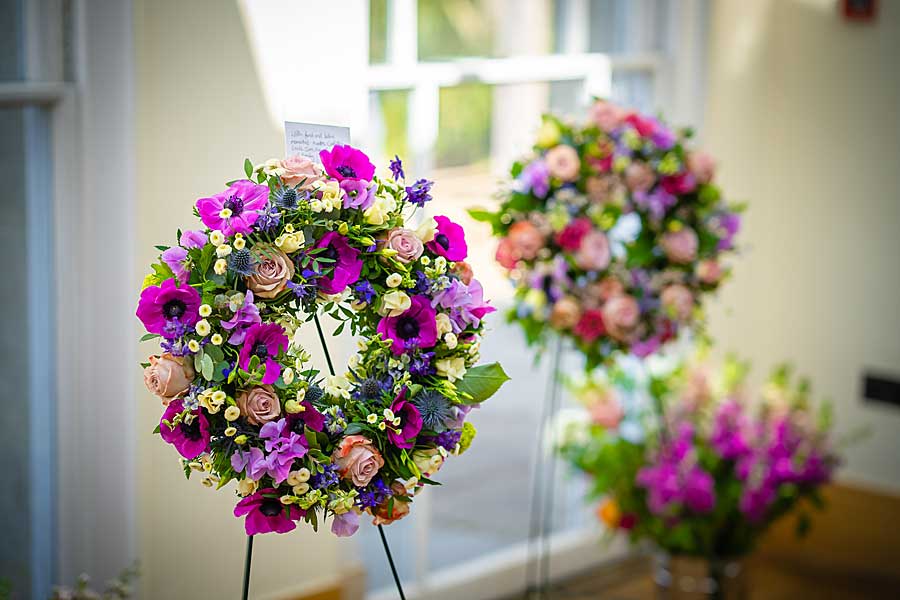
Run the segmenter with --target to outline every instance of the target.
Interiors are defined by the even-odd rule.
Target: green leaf
[[[244,171],[248,180],[251,178],[253,173],[253,165],[249,158],[245,158],[244,165]]]
[[[466,400],[467,403],[479,403],[485,401],[498,391],[502,384],[510,379],[498,362],[482,365],[469,369],[463,379],[456,383],[457,391],[466,394],[471,398]]]
[[[213,382],[220,382],[226,380],[225,370],[229,368],[229,363],[225,361],[221,361],[215,365],[215,371],[213,377]]]
[[[157,338],[162,337],[158,334],[149,333],[144,335],[140,338],[140,342],[143,342],[151,340]]]
[[[470,216],[475,220],[481,222],[486,222],[491,223],[497,218],[496,213],[487,210],[482,208],[472,208],[467,211]]]
[[[214,363],[218,363],[224,361],[224,353],[221,347],[217,346],[213,344],[207,344],[204,349],[205,354],[209,355],[214,362]]]
[[[203,377],[209,381],[213,380],[214,368],[214,363],[212,358],[208,354],[204,353],[201,363],[202,373]]]

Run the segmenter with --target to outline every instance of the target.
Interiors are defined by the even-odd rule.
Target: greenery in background
[[[131,598],[133,593],[132,584],[140,575],[137,564],[125,569],[114,579],[107,582],[103,592],[97,592],[90,587],[90,577],[85,574],[79,576],[74,587],[56,587],[50,600],[117,600]]]
[[[494,24],[491,18],[490,0],[423,0],[418,3],[418,60],[430,61],[472,56],[495,56]],[[440,125],[435,158],[437,166],[442,167],[472,164],[488,157],[490,150],[490,132],[492,91],[489,86],[467,85],[454,88],[443,88],[440,93]],[[408,155],[408,91],[378,92],[384,131],[383,145],[387,152]],[[370,63],[384,63],[387,57],[387,0],[370,0]]]

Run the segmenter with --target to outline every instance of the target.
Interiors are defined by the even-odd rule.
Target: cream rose
[[[312,188],[314,184],[322,178],[322,173],[319,167],[309,159],[301,156],[291,156],[282,160],[280,165],[283,172],[281,176],[285,184],[292,186],[297,186],[301,189]]]
[[[428,478],[437,473],[443,464],[444,458],[439,450],[434,448],[426,450],[422,449],[412,452],[412,460],[423,476]]]
[[[371,440],[361,435],[351,435],[343,438],[332,456],[342,478],[351,480],[356,487],[366,487],[384,464],[383,458]]]
[[[280,294],[294,275],[295,269],[293,262],[283,251],[274,246],[267,244],[258,244],[254,249],[254,254],[258,263],[254,274],[246,278],[247,287],[258,297],[269,299],[273,298]]]
[[[698,239],[694,230],[688,227],[683,227],[676,231],[670,231],[663,235],[660,244],[668,259],[674,263],[681,264],[691,263],[697,257],[698,243]]]
[[[281,413],[280,402],[272,386],[268,385],[263,385],[239,392],[236,401],[241,413],[251,425],[259,425],[275,420]]]
[[[385,247],[396,252],[395,258],[401,262],[408,263],[417,260],[422,254],[424,250],[424,246],[422,241],[413,231],[403,228],[395,228],[389,232],[385,242]]]
[[[452,383],[463,378],[467,370],[465,366],[465,360],[461,357],[445,358],[434,361],[434,365],[436,369],[438,376],[445,377]]]
[[[383,225],[388,219],[390,213],[396,209],[396,202],[394,198],[387,194],[378,194],[375,198],[370,207],[365,210],[363,214],[366,223],[374,225]]]
[[[640,317],[640,310],[637,302],[633,297],[624,294],[610,298],[601,309],[603,321],[610,336],[620,341],[627,341],[637,325]]]
[[[572,146],[561,144],[550,149],[546,154],[544,158],[546,164],[551,175],[565,181],[572,181],[578,178],[580,167],[580,161],[577,151]]]
[[[380,312],[383,315],[393,317],[399,316],[411,307],[411,299],[406,293],[400,290],[393,290],[386,293],[382,298],[382,308]]]
[[[674,284],[666,287],[662,292],[660,297],[661,303],[667,315],[671,318],[680,322],[684,322],[690,319],[694,304],[694,300],[693,295],[689,289],[683,285],[679,284]]]
[[[150,365],[144,369],[144,382],[149,391],[159,397],[164,405],[168,405],[172,399],[176,398],[187,391],[196,374],[189,360],[166,353],[161,356],[149,356]]]

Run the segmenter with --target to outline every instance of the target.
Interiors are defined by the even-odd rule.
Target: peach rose
[[[251,424],[260,425],[276,419],[281,413],[281,405],[273,387],[269,385],[260,385],[240,392],[235,399],[242,416]]]
[[[546,154],[544,158],[546,164],[551,175],[565,181],[573,181],[578,178],[580,166],[580,160],[577,151],[572,146],[561,144],[550,149]]]
[[[314,183],[322,179],[322,173],[319,167],[314,162],[307,158],[299,156],[292,156],[286,158],[281,161],[281,166],[284,171],[282,179],[286,185],[297,186],[301,189],[308,189],[312,188]]]
[[[605,269],[609,265],[610,259],[610,249],[608,240],[605,234],[600,231],[595,230],[588,233],[582,238],[580,246],[574,256],[576,264],[583,269],[591,271],[597,271]]]
[[[538,228],[529,221],[519,221],[511,226],[508,232],[507,238],[510,242],[512,251],[518,259],[531,260],[535,258],[540,250],[545,247],[545,239]]]
[[[683,285],[679,284],[674,284],[666,287],[662,292],[660,298],[663,308],[669,317],[680,322],[684,322],[689,320],[693,309],[694,301],[693,295],[689,289]]]
[[[586,399],[589,403],[589,413],[593,423],[607,429],[613,430],[616,429],[624,416],[623,408],[611,393],[607,391],[598,391],[587,394]]]
[[[283,251],[269,244],[258,244],[254,249],[254,255],[258,263],[254,274],[246,278],[247,287],[258,297],[269,299],[274,298],[284,290],[294,275],[295,269],[293,262]]]
[[[709,285],[715,285],[720,281],[724,273],[722,267],[716,260],[711,259],[707,259],[699,262],[697,266],[696,273],[699,280],[703,283]]]
[[[670,231],[663,235],[660,244],[667,257],[671,262],[679,264],[686,264],[691,262],[697,257],[698,243],[698,238],[694,230],[689,227],[683,227],[676,231]]]
[[[558,329],[568,329],[575,326],[581,315],[581,308],[577,300],[570,296],[563,296],[553,305],[549,319],[551,325]]]
[[[190,361],[180,357],[176,357],[169,353],[165,353],[161,356],[149,356],[150,365],[144,369],[144,382],[149,391],[159,397],[166,406],[174,399],[186,392],[195,376],[195,372]]]
[[[361,435],[350,435],[343,438],[338,447],[334,452],[332,458],[337,466],[341,477],[345,479],[350,479],[355,486],[360,487],[366,486],[384,464],[384,460],[377,449],[369,439]]]
[[[687,165],[688,169],[698,183],[707,184],[711,182],[715,174],[716,166],[715,160],[708,154],[704,152],[694,152],[687,155]]]
[[[649,190],[655,182],[655,175],[652,168],[644,162],[635,161],[626,168],[625,173],[625,182],[627,186],[632,192],[645,191]]]
[[[473,270],[470,264],[464,261],[456,261],[451,272],[460,278],[464,284],[469,285],[471,282],[474,276]]]
[[[604,323],[610,336],[619,341],[627,341],[638,324],[640,316],[640,309],[636,300],[630,295],[622,294],[611,298],[604,304],[601,310]]]
[[[515,268],[518,259],[514,251],[512,242],[508,238],[504,238],[499,241],[495,256],[495,260],[502,266],[507,269],[511,269]]]
[[[394,496],[378,505],[371,511],[373,516],[373,525],[381,525],[388,524],[401,519],[410,513],[410,503],[398,499],[398,497],[407,497],[406,489],[398,481],[391,485]]]
[[[395,228],[388,233],[385,244],[386,248],[396,251],[395,258],[401,262],[408,263],[415,261],[422,255],[424,248],[422,241],[413,231],[403,228]]]
[[[590,109],[590,113],[591,119],[604,131],[609,133],[621,125],[625,117],[626,113],[622,108],[614,104],[602,100],[594,103]]]

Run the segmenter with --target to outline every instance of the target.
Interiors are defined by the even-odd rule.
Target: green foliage
[[[463,379],[456,383],[457,390],[465,397],[467,404],[475,404],[483,402],[496,393],[503,384],[510,379],[498,362],[469,368]]]

